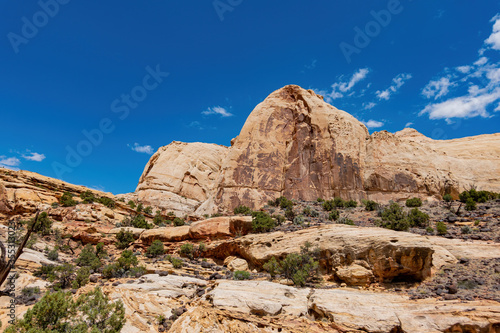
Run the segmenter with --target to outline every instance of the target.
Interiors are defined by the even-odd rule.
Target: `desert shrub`
[[[147,222],[144,216],[145,215],[139,214],[132,219],[131,224],[136,228],[148,229],[152,229],[154,227],[149,223]]]
[[[152,244],[148,248],[146,252],[146,255],[151,258],[160,256],[164,254],[165,252],[164,246],[162,242],[159,240],[154,240]]]
[[[77,289],[86,285],[89,281],[90,272],[90,268],[88,267],[81,267],[77,272],[75,277],[71,284],[73,289]]]
[[[344,216],[345,217],[340,217],[337,221],[338,224],[355,225],[354,222],[350,219]]]
[[[477,208],[476,202],[470,197],[466,199],[465,210],[469,211],[476,210]]]
[[[241,205],[234,208],[234,214],[237,215],[239,214],[244,215],[250,215],[252,214],[252,210],[248,207],[243,205]]]
[[[330,211],[329,214],[328,219],[334,221],[336,221],[339,217],[339,213],[338,211],[334,209],[335,210]]]
[[[267,213],[261,211],[257,211],[252,213],[252,231],[258,233],[267,232],[273,229],[276,225],[274,219],[270,217]]]
[[[70,286],[74,276],[75,267],[68,263],[66,263],[58,266],[56,265],[42,265],[40,268],[33,272],[33,275],[53,283],[53,288],[57,290],[62,289],[68,288]]]
[[[345,202],[339,197],[335,197],[333,201],[334,207],[337,208],[343,208],[345,206]]]
[[[139,214],[140,213],[142,212],[144,208],[142,203],[140,203],[136,206],[136,210]]]
[[[426,232],[429,233],[433,234],[434,233],[434,229],[432,227],[428,226],[426,229]]]
[[[249,280],[250,278],[250,273],[246,271],[235,271],[233,275],[234,280]]]
[[[148,214],[149,215],[153,214],[152,213],[152,207],[150,206],[148,206],[144,208],[144,213]]]
[[[27,242],[26,243],[26,247],[30,249],[33,249],[34,245],[37,243],[38,239],[37,234],[31,234]]]
[[[305,244],[301,249],[301,253],[292,253],[287,255],[284,260],[278,262],[274,256],[271,260],[264,264],[264,269],[273,277],[279,274],[292,281],[295,285],[304,286],[307,281],[317,276],[318,272],[318,262],[314,260],[314,255],[310,250],[310,244]]]
[[[98,198],[97,201],[98,202],[102,204],[107,207],[112,209],[115,208],[116,204],[114,200],[110,198],[106,197],[100,197],[102,198]]]
[[[322,204],[322,208],[326,211],[331,211],[335,209],[335,205],[333,200],[324,200]]]
[[[84,267],[86,266],[91,268],[91,269],[95,270],[102,266],[102,264],[94,249],[94,248],[91,244],[87,244],[81,252],[79,256],[76,260],[76,264],[79,266]]]
[[[119,278],[123,277],[132,276],[137,277],[142,275],[147,271],[144,267],[138,265],[138,260],[132,251],[128,250],[124,250],[118,259],[117,262],[106,266],[102,273],[103,277],[108,279],[111,278]]]
[[[462,234],[468,234],[472,232],[472,229],[468,226],[462,226],[461,231]]]
[[[60,291],[47,294],[43,297],[30,310],[29,308],[21,319],[16,320],[14,324],[6,328],[5,333],[33,333],[37,332],[44,333],[71,332],[80,333],[89,332],[116,333],[120,332],[125,322],[125,310],[122,301],[111,302],[108,297],[103,294],[99,288],[95,289],[79,296],[75,302],[71,293],[67,293]]]
[[[378,209],[379,208],[379,204],[377,202],[370,200],[364,200],[363,202],[366,211],[374,211]]]
[[[278,226],[283,224],[286,220],[285,216],[277,214],[273,215],[272,216],[272,217],[275,221]]]
[[[96,199],[93,193],[89,190],[86,191],[81,193],[80,194],[80,198],[81,198],[83,203],[88,204],[92,203],[97,200]]]
[[[36,224],[33,230],[35,232],[43,236],[50,235],[52,231],[52,220],[51,220],[46,212],[43,212],[39,214]],[[31,227],[36,219],[32,218],[31,218],[28,223],[29,227]]]
[[[293,224],[298,225],[302,225],[304,222],[304,217],[301,215],[296,216],[293,220]]]
[[[220,217],[224,215],[221,213],[215,213],[211,215],[211,218]]]
[[[353,200],[349,200],[344,202],[344,206],[347,208],[353,208],[357,207],[358,204],[357,201]]]
[[[290,200],[283,196],[282,196],[277,199],[279,203],[280,208],[283,209],[292,208],[294,204],[293,201]]]
[[[159,224],[165,223],[165,218],[161,215],[161,211],[159,210],[157,210],[153,219],[153,223],[156,225],[161,225]]]
[[[174,226],[181,226],[185,225],[185,221],[182,219],[178,217],[177,217],[175,218],[174,218],[173,222]]]
[[[49,260],[53,261],[57,261],[59,257],[58,247],[57,246],[52,249],[52,250],[48,252],[47,257]]]
[[[136,208],[136,204],[131,200],[129,200],[127,204],[130,208],[134,209]]]
[[[315,210],[310,208],[312,207],[308,206],[304,208],[302,212],[303,215],[311,217],[318,217],[319,215],[319,213]]]
[[[286,218],[287,219],[291,221],[295,218],[295,214],[292,208],[287,208],[284,213]]]
[[[78,203],[73,199],[73,194],[72,194],[68,192],[64,192],[62,196],[59,199],[59,203],[64,207],[69,207],[74,206]]]
[[[200,254],[204,252],[206,252],[207,248],[206,249],[206,244],[204,242],[200,242],[198,245],[198,249],[197,250],[199,254],[200,252]]]
[[[118,242],[117,241],[116,246],[120,249],[124,249],[128,247],[134,240],[134,238],[133,233],[129,231],[124,231],[123,229],[115,236]]]
[[[194,255],[194,248],[193,244],[189,243],[185,243],[180,247],[179,254],[184,257],[186,257],[192,259]]]
[[[180,269],[183,265],[183,263],[181,259],[170,256],[167,257],[167,258],[173,266],[176,269]]]
[[[418,198],[414,197],[416,198],[407,199],[406,202],[406,206],[409,207],[421,207],[422,205],[422,200],[419,198]]]
[[[30,297],[34,295],[40,294],[40,288],[38,287],[24,287],[21,291],[21,293],[23,296]]]
[[[410,225],[406,215],[403,210],[401,206],[396,203],[391,203],[389,207],[387,207],[380,212],[380,216],[382,219],[382,227],[398,231],[405,231],[409,229]]]
[[[438,234],[441,235],[445,235],[447,232],[447,227],[445,223],[440,221],[436,223],[436,229]]]
[[[443,199],[444,201],[449,203],[450,202],[453,200],[451,195],[449,194],[445,194],[443,197]]]
[[[422,227],[422,228],[427,226],[429,222],[429,215],[425,213],[424,213],[417,208],[413,208],[408,214],[408,219],[410,223],[410,226],[415,227]]]
[[[318,199],[317,197],[317,202],[322,203],[320,202],[324,202],[324,199],[319,197]]]

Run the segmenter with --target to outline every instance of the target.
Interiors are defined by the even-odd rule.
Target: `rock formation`
[[[200,214],[231,210],[241,204],[256,208],[281,195],[300,200],[314,200],[319,197],[328,198],[339,196],[345,199],[371,199],[379,201],[397,200],[415,196],[423,198],[434,197],[439,198],[447,192],[456,197],[459,192],[472,186],[485,190],[500,191],[500,133],[452,140],[432,140],[412,129],[405,129],[394,134],[385,131],[369,134],[365,126],[351,115],[332,106],[311,90],[305,90],[292,84],[274,92],[254,109],[249,116],[238,137],[233,139],[229,148],[220,146],[198,143],[187,144],[176,142],[162,148],[152,157],[140,179],[136,194],[140,198],[169,209]]]

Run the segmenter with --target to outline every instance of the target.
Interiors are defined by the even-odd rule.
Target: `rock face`
[[[211,213],[217,210],[228,211],[241,204],[256,208],[281,195],[300,200],[314,200],[319,197],[328,198],[339,196],[345,199],[370,199],[381,201],[404,199],[415,196],[425,198],[433,196],[438,198],[447,192],[457,197],[459,192],[473,185],[485,190],[500,191],[500,133],[452,140],[436,141],[426,137],[411,128],[392,134],[385,131],[369,134],[365,126],[351,115],[324,102],[322,97],[309,90],[291,85],[275,91],[254,109],[249,116],[238,137],[232,140],[230,148],[220,146],[196,143],[187,144],[176,142],[161,148],[149,161],[137,187],[136,195],[159,206],[184,212]]]
[[[193,212],[203,202],[213,195],[223,160],[227,153],[228,148],[220,145],[200,143],[183,143],[174,141],[170,145],[162,147],[153,155],[147,164],[141,177],[135,193],[139,201],[175,212]]]
[[[280,232],[261,234],[252,234],[232,240],[224,241],[211,245],[208,249],[210,254],[221,259],[225,258],[230,255],[242,257],[255,267],[260,267],[274,256],[282,259],[291,253],[299,253],[303,245],[307,242],[311,243],[313,248],[320,249],[320,267],[327,274],[332,274],[344,282],[356,285],[365,284],[374,280],[383,281],[390,281],[395,278],[401,278],[420,281],[431,275],[431,270],[436,269],[447,263],[454,263],[457,259],[443,247],[432,244],[427,238],[410,233],[400,232],[379,228],[359,228],[339,224],[335,224],[288,233]]]

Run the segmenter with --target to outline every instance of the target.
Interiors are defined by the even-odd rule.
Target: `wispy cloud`
[[[405,124],[405,128],[407,128],[413,125],[413,122],[409,122]]]
[[[467,93],[457,97],[453,97],[439,103],[433,103],[426,106],[418,115],[427,114],[430,119],[445,119],[448,123],[452,123],[452,118],[470,118],[479,116],[486,118],[491,116],[488,110],[493,105],[500,100],[500,68],[498,63],[490,63],[488,57],[482,56],[471,65],[457,67],[456,69],[461,73],[466,75],[461,78],[456,77],[457,81],[463,85],[468,84],[469,87]],[[489,48],[495,50],[500,50],[500,15],[496,15],[491,21],[494,22],[493,31],[489,38],[485,40],[486,48],[481,49],[479,53],[482,55]],[[440,90],[438,85],[434,84],[434,90],[428,90],[429,96],[434,96],[438,97]],[[455,83],[449,82],[446,87],[444,95],[448,92],[448,88]],[[500,110],[497,106],[493,111],[496,112]],[[432,85],[432,80],[428,85]],[[444,88],[443,84],[440,88]],[[425,87],[423,91],[427,91]]]
[[[366,127],[370,129],[373,128],[379,128],[383,126],[384,124],[383,122],[374,120],[370,120],[366,122],[364,121],[362,121],[363,125],[364,123]]]
[[[435,80],[430,81],[424,88],[422,91],[422,95],[424,95],[427,99],[432,98],[437,99],[448,94],[449,90],[449,88],[452,84],[449,77],[442,77],[441,79]]]
[[[494,22],[493,27],[493,31],[491,35],[485,40],[485,44],[495,50],[500,50],[500,14],[497,14],[496,16],[492,18],[490,22]]]
[[[397,76],[393,78],[391,86],[385,90],[380,91],[380,90],[376,92],[376,96],[381,100],[389,100],[392,94],[396,93],[406,82],[412,78],[412,75],[408,73],[402,73],[397,75]]]
[[[311,70],[316,68],[317,63],[317,59],[313,59],[310,64],[304,66],[306,69]]]
[[[230,117],[234,115],[228,111],[224,108],[219,106],[213,106],[215,107],[210,107],[206,110],[201,113],[204,115],[219,115],[222,117]]]
[[[325,96],[325,100],[329,103],[336,99],[344,97],[345,94],[352,93],[351,91],[356,84],[366,78],[370,71],[368,68],[363,68],[358,70],[352,75],[350,79],[346,81],[342,81],[342,77],[339,78],[340,82],[335,83],[331,85],[332,90],[329,94],[327,91],[318,91],[320,94]]]
[[[365,110],[369,110],[375,107],[376,105],[376,103],[372,102],[368,102],[370,103],[365,103],[364,102],[363,107]]]
[[[151,155],[154,153],[154,150],[152,146],[148,145],[144,145],[142,146],[137,143],[132,144],[134,145],[126,145],[129,147],[134,151],[140,153],[145,153]]]
[[[17,158],[16,157],[12,157],[0,156],[0,167],[2,167],[14,170],[20,170],[17,168],[16,167],[20,165],[21,161]]]
[[[40,154],[35,152],[29,152],[27,153],[22,155],[23,158],[27,160],[39,162],[43,161],[46,157],[44,154]]]

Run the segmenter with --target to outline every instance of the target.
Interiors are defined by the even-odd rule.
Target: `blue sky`
[[[364,121],[372,132],[382,130],[394,132],[409,126],[434,139],[445,139],[499,132],[500,117],[500,1],[402,0],[369,1],[353,0],[270,1],[252,0],[156,1],[110,1],[43,0],[37,1],[3,1],[0,5],[0,101],[1,122],[0,141],[0,166],[28,170],[117,194],[133,191],[148,159],[156,149],[173,141],[216,143],[226,145],[237,135],[252,109],[270,93],[288,84],[297,84],[324,94],[326,101]]]

